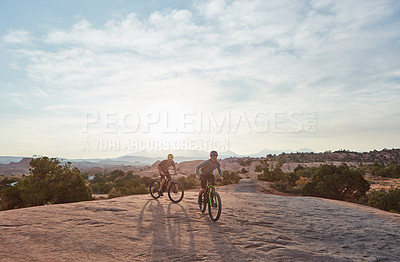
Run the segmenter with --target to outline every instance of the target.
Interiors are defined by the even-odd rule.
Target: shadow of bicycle
[[[169,202],[168,205],[165,201],[157,199],[151,199],[146,202],[141,209],[138,219],[137,224],[138,233],[142,240],[149,243],[149,260],[153,260],[182,259],[186,258],[191,259],[193,258],[193,253],[196,249],[195,237],[194,233],[195,229],[192,225],[191,219],[183,205]]]

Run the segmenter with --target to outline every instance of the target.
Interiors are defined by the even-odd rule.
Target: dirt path
[[[212,222],[206,213],[201,213],[196,203],[198,193],[194,190],[185,192],[185,199],[179,204],[172,204],[166,196],[158,200],[154,200],[148,195],[132,196],[106,200],[60,205],[46,206],[0,212],[0,261],[168,261],[365,261],[400,261],[400,215],[392,214],[362,206],[315,198],[279,196],[260,192],[268,190],[267,185],[253,180],[242,180],[239,184],[218,188],[223,202],[223,214],[218,222]]]

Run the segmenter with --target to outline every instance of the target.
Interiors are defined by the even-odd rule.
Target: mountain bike
[[[211,185],[208,185],[205,192],[204,192],[202,201],[199,205],[201,212],[204,212],[208,204],[208,212],[210,217],[213,222],[217,221],[220,217],[222,210],[222,205],[220,196],[215,190],[215,186]]]
[[[161,195],[159,194],[166,191],[167,188],[168,192],[168,196],[171,201],[175,203],[176,203],[180,202],[183,198],[184,194],[184,189],[182,185],[171,177],[171,179],[166,179],[166,181],[163,188],[162,188],[161,192],[159,191],[161,184],[161,178],[159,175],[158,178],[154,179],[150,184],[149,190],[151,195],[154,199],[158,199]]]

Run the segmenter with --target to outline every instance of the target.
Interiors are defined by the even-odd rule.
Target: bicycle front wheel
[[[208,201],[208,207],[209,215],[212,221],[217,221],[220,217],[222,210],[222,206],[221,199],[218,193],[213,191],[213,192],[210,193],[211,197],[211,202],[209,198]]]
[[[158,192],[160,188],[161,182],[157,180],[153,180],[150,185],[149,189],[151,196],[155,199],[159,198],[160,196]]]
[[[168,193],[168,195],[171,201],[175,203],[176,203],[180,202],[183,198],[184,194],[184,190],[182,185],[178,182],[172,182],[172,183],[169,188]]]

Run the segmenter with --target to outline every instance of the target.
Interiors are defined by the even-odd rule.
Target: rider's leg
[[[209,179],[208,181],[209,185],[215,186],[215,180],[214,175],[211,176],[207,179]],[[214,203],[213,194],[212,197],[212,202],[213,206],[216,206],[216,203]],[[210,190],[211,192],[214,191],[215,188],[214,187],[210,187]]]
[[[166,180],[164,175],[160,173],[161,177],[161,182],[162,180],[160,187],[158,191],[161,196],[163,195],[162,193]]]
[[[160,190],[162,190],[165,184],[166,179],[164,178],[166,177],[162,177],[162,181],[160,186]]]
[[[207,181],[205,178],[204,180],[202,176],[201,178],[201,189],[199,191],[198,199],[198,203],[201,204],[202,200],[202,196],[204,193],[207,185]]]

